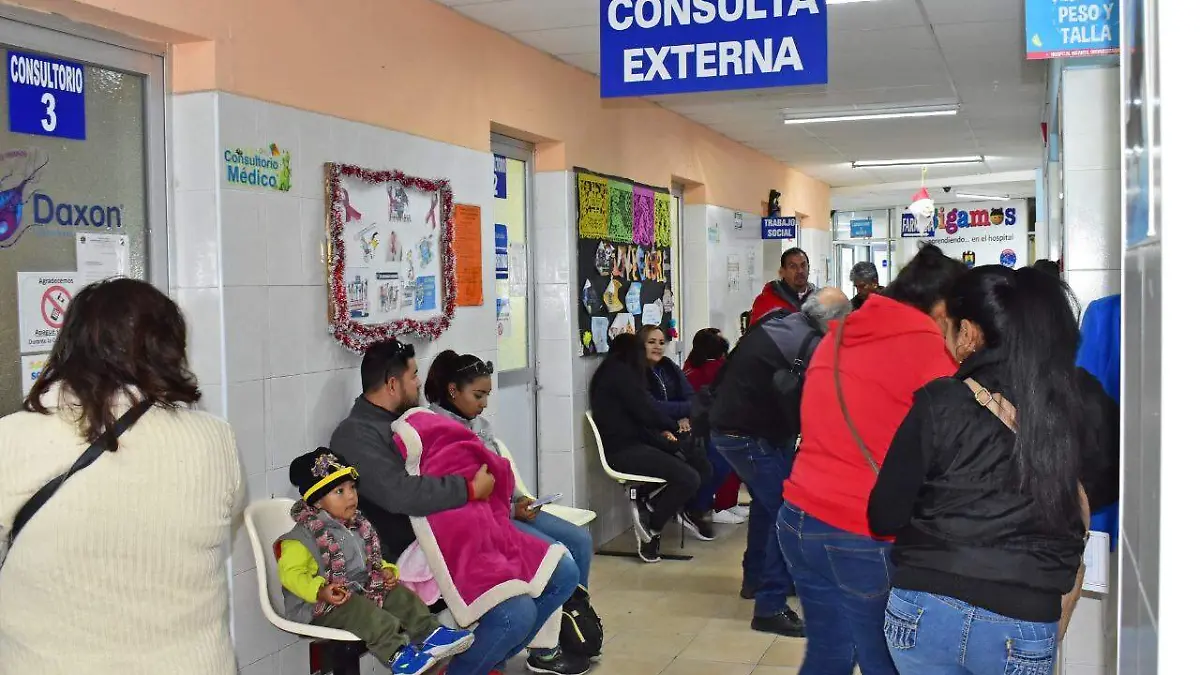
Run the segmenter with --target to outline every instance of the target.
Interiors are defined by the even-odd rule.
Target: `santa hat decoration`
[[[917,221],[918,225],[921,229],[926,229],[931,225],[935,210],[934,202],[930,196],[926,188],[922,187],[917,193],[913,195],[913,201],[908,210],[913,214]]]

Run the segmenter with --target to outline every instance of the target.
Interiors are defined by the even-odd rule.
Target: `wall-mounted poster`
[[[674,305],[671,283],[671,244],[670,197],[668,190],[638,184],[624,179],[604,176],[577,168],[579,297],[580,309],[579,327],[582,350],[585,355],[607,353],[609,341],[621,332],[635,332],[647,320],[662,327],[669,340],[676,337],[673,313]]]
[[[433,340],[446,330],[455,313],[457,294],[454,245],[453,196],[448,181],[414,178],[397,171],[379,171],[334,163],[326,164],[328,179],[327,206],[328,231],[332,247],[329,279],[331,332],[340,344],[360,354],[371,344],[382,339],[412,336]]]
[[[946,255],[962,259],[968,266],[1000,264],[1012,268],[1024,267],[1032,262],[1028,256],[1029,206],[1027,200],[1018,199],[999,202],[982,202],[939,205],[929,226],[923,228],[912,213],[906,210],[902,213],[901,236],[906,239],[920,239],[939,246]]]

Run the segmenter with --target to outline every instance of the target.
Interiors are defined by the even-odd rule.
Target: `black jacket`
[[[608,357],[600,365],[593,376],[590,388],[590,402],[592,414],[604,445],[604,450],[610,456],[634,445],[647,445],[669,451],[676,449],[660,435],[664,431],[676,431],[679,423],[659,410],[647,389],[646,376],[627,364]]]
[[[676,420],[692,417],[692,401],[694,392],[683,371],[675,362],[665,357],[658,364],[648,370],[646,382],[648,391],[655,402],[656,407],[665,415]]]
[[[798,359],[805,365],[809,362],[823,334],[821,328],[804,314],[769,315],[751,328],[738,342],[713,386],[713,400],[708,415],[708,427],[716,433],[762,438],[777,444],[785,444],[795,439],[799,430],[799,399],[789,396],[781,396],[774,381],[778,373],[791,370]]]
[[[996,356],[985,351],[967,360],[953,378],[941,378],[918,390],[911,410],[894,437],[867,509],[871,528],[877,536],[897,536],[891,556],[896,566],[895,587],[950,596],[1014,619],[1038,622],[1057,622],[1061,611],[1061,596],[1072,589],[1083,550],[1083,524],[1077,516],[1073,522],[1049,524],[1039,517],[1032,497],[1013,490],[1015,434],[992,413],[978,404],[963,380],[972,378],[991,391],[1004,392],[1007,384]],[[1095,435],[1084,443],[1081,481],[1095,510],[1115,499],[1118,432],[1102,418],[1091,418],[1106,408],[1080,374],[1089,420]],[[1110,421],[1119,420],[1119,413],[1109,409]]]

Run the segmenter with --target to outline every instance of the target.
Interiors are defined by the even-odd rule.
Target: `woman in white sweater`
[[[107,451],[66,480],[17,534],[0,572],[0,675],[231,675],[237,671],[228,625],[229,603],[224,561],[232,523],[245,498],[232,429],[223,420],[189,409],[201,395],[186,362],[186,325],[177,305],[146,282],[119,279],[88,286],[74,298],[48,362],[21,411],[0,420],[0,532],[9,535],[18,512],[41,487],[68,470],[91,444],[99,441]],[[117,438],[109,432],[132,407],[147,410]]]

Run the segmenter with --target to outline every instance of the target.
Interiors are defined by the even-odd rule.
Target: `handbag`
[[[0,570],[3,565],[16,537],[32,518],[71,476],[94,463],[106,450],[110,443],[115,445],[118,438],[141,418],[152,406],[152,402],[148,400],[139,403],[131,408],[118,419],[113,427],[104,431],[99,438],[84,451],[68,470],[52,479],[39,489],[17,512],[11,529],[6,533],[0,527]]]

